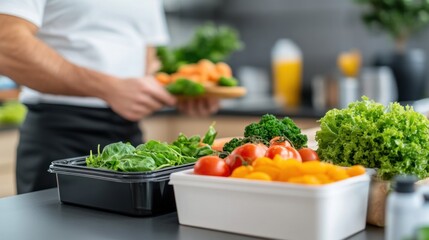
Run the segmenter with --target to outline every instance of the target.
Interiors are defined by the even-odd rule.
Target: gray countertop
[[[176,212],[152,217],[137,218],[72,205],[60,204],[57,189],[49,189],[42,191],[4,198],[0,198],[0,240],[43,240],[50,239],[73,240],[77,239],[82,240],[89,239],[93,240],[102,239],[155,239],[159,240],[166,239],[181,239],[185,240],[201,239],[208,240],[215,239],[232,240],[259,239],[246,236],[185,226],[179,225]],[[348,239],[355,240],[375,240],[384,239],[384,229],[372,226],[367,226],[366,230],[358,233]]]

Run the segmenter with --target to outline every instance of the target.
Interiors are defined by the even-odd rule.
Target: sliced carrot
[[[159,83],[163,84],[161,85],[166,85],[170,83],[171,81],[171,76],[166,73],[160,72],[156,74],[155,77]]]
[[[232,77],[232,71],[229,65],[223,62],[220,62],[216,64],[216,69],[219,75],[221,76],[228,77]]]
[[[219,80],[221,76],[220,76],[216,70],[215,70],[211,72],[209,72],[208,79],[211,82],[215,82],[216,84]]]
[[[179,73],[174,73],[170,75],[171,81],[173,82],[181,78],[184,78],[184,75]]]
[[[202,83],[210,81],[209,80],[209,75],[208,71],[204,70],[201,70],[199,73],[200,79]]]
[[[191,75],[195,74],[199,72],[198,66],[195,64],[187,64],[182,66],[178,69],[177,73],[184,75]]]
[[[198,62],[199,68],[202,74],[207,75],[207,77],[206,81],[217,82],[220,76],[219,75],[216,69],[216,65],[210,61],[206,59],[203,59]]]
[[[200,71],[204,70],[205,71],[210,71],[214,70],[215,66],[215,64],[209,60],[205,59],[203,59],[198,62],[198,66]]]
[[[199,74],[193,74],[191,75],[183,77],[192,81],[201,83],[202,79],[201,81],[201,78]]]
[[[232,73],[231,68],[227,64],[222,62],[215,64],[209,60],[205,59],[201,59],[198,63],[194,64],[187,64],[180,67],[177,72],[171,75],[168,82],[175,81],[180,78],[184,78],[188,79],[205,84],[217,84],[221,76],[232,77]],[[166,82],[166,76],[161,76],[160,82]]]

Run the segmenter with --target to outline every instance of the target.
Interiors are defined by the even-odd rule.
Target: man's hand
[[[180,99],[178,102],[178,110],[181,112],[191,116],[208,116],[212,114],[217,112],[219,109],[219,99],[215,98],[197,98],[193,99]]]
[[[132,78],[115,81],[111,87],[112,92],[105,96],[104,99],[111,107],[114,111],[126,119],[133,121],[137,121],[150,114],[160,109],[165,106],[172,106],[176,104],[176,99],[165,90],[153,77],[148,76],[143,78]]]

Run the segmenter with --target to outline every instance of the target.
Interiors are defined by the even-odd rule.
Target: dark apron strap
[[[107,144],[120,141],[132,143],[135,146],[142,143],[143,139],[138,123],[125,120],[110,109],[81,107],[63,105],[45,104],[38,104],[36,105],[27,105],[28,111],[26,118],[20,129],[20,137],[17,152],[16,174],[17,190],[18,194],[56,187],[56,182],[55,175],[47,172],[50,163],[55,160],[88,155],[91,149],[96,154],[98,143],[102,149]]]

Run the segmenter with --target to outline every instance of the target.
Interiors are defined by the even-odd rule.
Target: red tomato
[[[281,157],[285,159],[289,159],[290,157],[290,153],[286,148],[286,147],[278,145],[271,145],[266,152],[265,156],[271,159],[273,159],[276,155],[280,155]]]
[[[257,158],[262,157],[264,156],[267,149],[266,145],[261,144],[257,144],[247,143],[234,149],[230,155],[225,159],[226,162],[229,166],[232,172],[235,168],[236,168],[243,165],[244,164],[251,165],[253,161]]]
[[[231,172],[229,167],[224,160],[220,158],[217,156],[206,156],[199,158],[195,165],[194,166],[194,173],[196,174],[203,175],[218,176],[222,176],[226,177],[230,176]]]
[[[294,149],[296,148],[290,147],[286,147],[286,149],[288,149],[291,153],[292,158],[291,156],[291,158],[301,161],[302,161],[302,159],[298,151],[299,150]]]
[[[301,161],[301,157],[298,151],[292,147],[289,146],[285,147],[286,146],[272,145],[274,146],[270,146],[266,152],[265,156],[272,159],[277,155],[279,155],[284,159],[290,159],[292,158]]]
[[[277,145],[286,147],[287,146],[291,147],[292,146],[290,142],[284,137],[278,137],[280,136],[276,137],[275,137],[271,139],[269,143],[271,147],[272,146]]]
[[[303,148],[299,150],[299,153],[301,157],[303,162],[318,160],[320,160],[318,156],[317,152],[312,149],[308,148]]]

